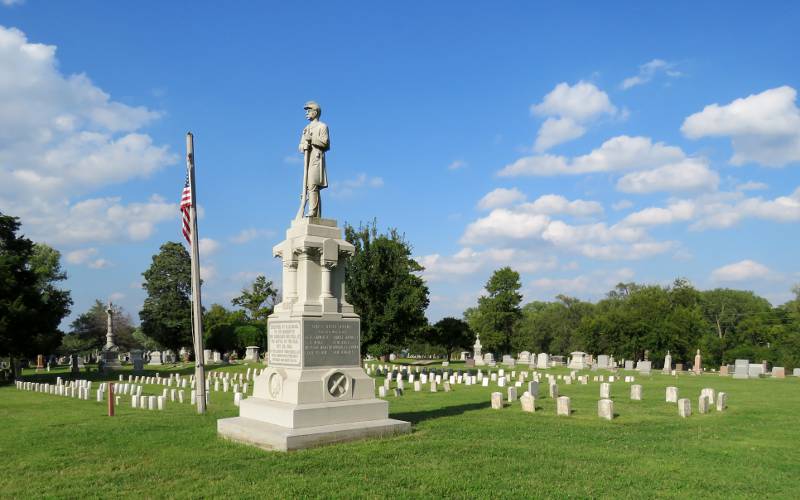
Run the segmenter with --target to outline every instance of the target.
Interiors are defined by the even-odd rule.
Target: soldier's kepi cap
[[[318,103],[314,101],[309,101],[307,102],[306,102],[303,109],[314,109],[318,111],[322,110]]]

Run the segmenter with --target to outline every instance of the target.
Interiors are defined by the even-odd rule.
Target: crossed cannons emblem
[[[342,372],[337,372],[330,376],[327,383],[327,389],[330,395],[334,397],[339,397],[344,396],[347,390],[347,378]]]

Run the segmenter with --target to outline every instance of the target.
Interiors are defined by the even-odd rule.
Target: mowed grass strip
[[[523,413],[518,401],[499,410],[490,409],[489,394],[497,390],[507,396],[507,388],[454,385],[454,391],[431,393],[427,384],[419,394],[407,383],[405,397],[388,396],[392,417],[413,422],[413,434],[376,440],[367,440],[290,453],[269,452],[222,440],[216,434],[216,419],[238,415],[231,392],[212,392],[208,415],[198,416],[191,404],[168,403],[164,411],[131,409],[129,396],[123,396],[115,418],[105,416],[105,404],[94,401],[94,387],[89,401],[16,390],[13,386],[0,388],[0,452],[0,496],[7,498],[142,497],[146,498],[207,497],[330,498],[428,498],[432,497],[491,498],[549,497],[565,498],[698,497],[710,498],[753,497],[796,498],[800,487],[800,379],[735,380],[714,375],[673,377],[656,374],[645,378],[632,373],[643,387],[643,401],[629,400],[630,383],[614,382],[611,389],[617,417],[611,422],[596,417],[600,383],[559,385],[560,394],[571,397],[573,414],[568,418],[555,416],[555,402],[547,396],[547,382],[542,381],[536,414]],[[699,416],[696,402],[703,386],[729,393],[729,410]],[[692,418],[678,418],[676,405],[664,402],[666,387],[672,385],[692,401]],[[56,372],[29,377],[36,380],[55,382]],[[144,394],[161,394],[163,385],[147,385]],[[245,371],[242,366],[227,366],[222,371]],[[568,371],[555,369],[548,372],[565,375]],[[604,372],[585,372],[593,377]]]

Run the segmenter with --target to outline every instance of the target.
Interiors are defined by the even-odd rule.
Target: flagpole
[[[189,172],[191,195],[190,217],[191,229],[191,276],[192,298],[192,325],[195,354],[195,386],[197,411],[201,414],[206,413],[206,399],[202,313],[199,259],[198,228],[196,214],[196,193],[194,159],[193,136],[189,131],[186,136],[187,154],[187,167]]]

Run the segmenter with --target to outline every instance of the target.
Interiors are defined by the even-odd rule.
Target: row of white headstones
[[[530,376],[534,380],[528,381],[527,391],[519,398],[523,411],[535,412],[542,374],[537,372],[511,371],[510,378],[518,378],[514,385],[507,388],[508,402],[512,403],[517,400],[517,389],[523,386],[525,380]],[[563,380],[566,385],[571,385],[575,381],[585,386],[589,381],[589,375],[580,376],[574,371],[567,375],[544,374],[548,381],[549,396],[556,401],[556,415],[570,416],[571,412],[571,399],[566,396],[560,396],[556,380]],[[489,386],[490,381],[495,381],[498,387],[505,387],[508,383],[504,369],[484,375],[480,369],[476,375],[450,375],[443,383],[444,392],[450,392],[454,384]],[[636,380],[633,376],[618,377],[611,375],[606,383],[604,375],[592,377],[593,382],[600,382],[600,399],[598,403],[598,416],[611,421],[614,417],[614,403],[611,399],[611,384],[620,380],[630,384]],[[707,414],[715,404],[717,411],[724,411],[727,407],[727,393],[723,392],[718,393],[712,388],[703,388],[698,399],[698,413]],[[415,392],[421,392],[423,384],[430,384],[430,392],[438,392],[438,385],[442,384],[443,376],[438,374],[429,376],[425,373],[419,373],[419,380],[414,372],[408,375],[408,382],[413,385]],[[403,394],[405,383],[402,373],[395,374],[388,370],[383,385],[378,387],[378,397],[385,397],[389,394],[393,378],[395,383],[394,395],[399,396]],[[678,387],[671,386],[666,388],[665,402],[677,404],[680,417],[691,417],[691,401],[687,398],[678,399]],[[490,400],[492,408],[501,409],[504,405],[502,392],[492,392]],[[643,390],[640,384],[630,385],[630,400],[641,401]],[[374,374],[376,370],[374,366],[367,369],[368,373]]]
[[[122,396],[130,396],[130,404],[132,408],[155,410],[164,410],[167,401],[183,403],[196,401],[196,385],[194,376],[182,377],[178,374],[172,374],[168,377],[162,377],[157,372],[156,376],[128,376],[128,382],[124,382],[125,375],[119,374],[119,382],[114,384],[115,402],[117,406],[122,402]],[[227,372],[209,372],[206,381],[206,402],[209,403],[209,392],[232,392],[234,405],[239,406],[240,402],[250,393],[251,383],[261,370],[248,368],[246,372],[231,373]],[[74,398],[89,401],[89,395],[93,385],[93,381],[83,380],[64,381],[61,377],[57,377],[56,384],[32,382],[20,380],[16,381],[16,389]],[[95,392],[97,402],[105,402],[110,382],[101,382]],[[161,385],[165,386],[160,395],[143,395],[144,385]],[[185,390],[191,388],[189,400],[185,398]]]

